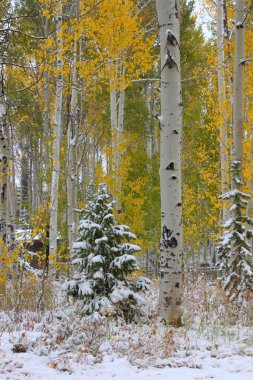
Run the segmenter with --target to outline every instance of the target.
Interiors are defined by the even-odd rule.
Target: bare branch
[[[252,61],[253,59],[253,57],[251,57],[240,61],[240,64],[243,65],[248,62]]]

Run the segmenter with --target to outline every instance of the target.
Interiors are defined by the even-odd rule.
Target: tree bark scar
[[[164,225],[163,224],[162,231],[162,245],[166,248],[173,248],[177,247],[178,243],[177,239],[173,236],[172,237],[173,231],[174,230],[170,230]]]
[[[166,170],[173,170],[174,171],[175,170],[174,166],[174,162],[170,162],[168,166],[167,165]]]

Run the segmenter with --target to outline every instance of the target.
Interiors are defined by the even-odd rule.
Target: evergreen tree
[[[85,209],[85,219],[81,220],[79,226],[78,240],[73,246],[74,249],[73,264],[76,270],[74,275],[74,279],[66,284],[68,291],[77,301],[77,307],[79,311],[85,314],[91,314],[97,311],[103,315],[121,315],[127,319],[132,319],[136,312],[143,303],[143,299],[136,292],[140,290],[146,290],[149,282],[146,278],[142,277],[136,280],[130,280],[127,276],[138,269],[137,261],[133,254],[140,251],[140,246],[128,243],[136,236],[130,232],[128,227],[124,225],[115,225],[115,220],[113,214],[113,207],[115,203],[111,199],[104,184],[100,184],[96,195],[91,196]]]
[[[225,291],[230,300],[236,300],[241,301],[246,291],[253,290],[252,249],[249,240],[252,236],[252,230],[248,230],[247,225],[253,225],[253,220],[245,214],[248,202],[251,197],[251,195],[241,192],[239,189],[243,184],[240,178],[241,166],[240,161],[233,161],[232,165],[232,169],[234,188],[230,191],[222,195],[221,199],[225,200],[232,199],[232,205],[229,211],[234,215],[222,226],[225,228],[223,235],[220,239],[220,243],[218,249],[218,260],[217,265],[221,272],[221,280]]]

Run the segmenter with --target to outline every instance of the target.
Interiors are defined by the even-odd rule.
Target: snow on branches
[[[230,208],[231,218],[225,222],[223,226],[224,230],[223,235],[219,238],[218,255],[218,260],[217,265],[221,272],[221,282],[222,280],[224,290],[231,301],[235,300],[242,301],[245,292],[253,290],[253,271],[252,248],[252,230],[247,227],[253,225],[253,221],[250,217],[246,215],[246,210],[248,201],[251,197],[250,195],[242,192],[237,188],[243,185],[243,184],[240,178],[241,164],[238,160],[232,163],[232,170],[234,187],[235,188],[220,197],[221,199],[232,200],[232,205]]]
[[[84,219],[80,221],[79,228],[78,240],[73,246],[74,250],[73,263],[75,270],[74,279],[65,283],[65,289],[77,300],[76,304],[79,311],[84,314],[90,314],[97,312],[103,315],[120,315],[127,319],[132,319],[136,313],[141,311],[141,307],[143,300],[141,296],[136,293],[147,289],[149,280],[143,277],[136,280],[127,278],[133,272],[138,269],[137,261],[134,254],[140,251],[140,247],[129,242],[137,237],[129,231],[129,227],[124,225],[115,225],[115,219],[113,215],[113,208],[115,203],[111,199],[104,184],[100,184],[98,188],[98,193],[91,197],[84,211]]]

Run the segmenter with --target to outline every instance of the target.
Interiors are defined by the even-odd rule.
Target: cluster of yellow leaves
[[[185,247],[197,248],[201,242],[204,242],[213,237],[219,225],[219,216],[221,205],[218,198],[220,191],[219,187],[220,179],[219,136],[219,121],[220,116],[218,110],[217,78],[216,73],[212,68],[215,64],[215,53],[209,55],[207,68],[197,67],[194,73],[194,77],[196,77],[196,84],[201,98],[196,95],[192,97],[187,105],[187,112],[195,116],[198,109],[202,114],[201,118],[195,120],[191,120],[191,116],[187,118],[187,122],[191,124],[186,126],[183,146],[183,212]]]
[[[94,0],[89,0],[85,2],[86,9],[91,9],[94,7],[94,11],[87,14],[82,21],[83,34],[88,39],[88,53],[90,56],[88,62],[80,62],[80,73],[87,77],[87,73],[93,72],[98,79],[104,81],[110,85],[110,90],[126,88],[134,77],[139,77],[141,73],[145,73],[152,67],[151,52],[153,44],[153,39],[145,37],[145,33],[141,26],[141,19],[137,14],[137,10],[133,1],[129,0],[117,0],[103,1],[98,3]]]
[[[17,262],[18,259],[19,247],[16,247],[16,249],[12,251],[9,251],[8,248],[5,243],[1,238],[0,241],[0,285],[6,285],[6,284],[8,280],[14,273],[14,266]]]

